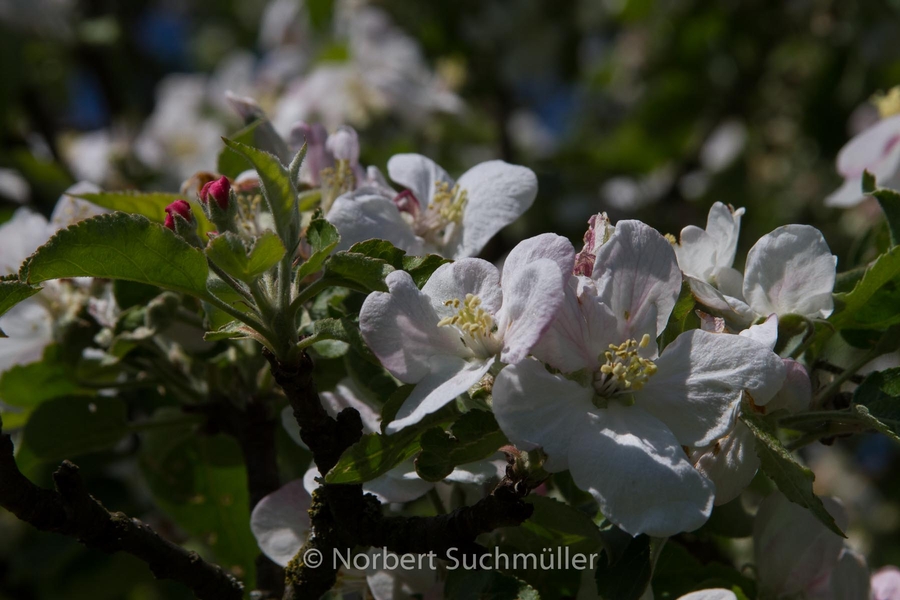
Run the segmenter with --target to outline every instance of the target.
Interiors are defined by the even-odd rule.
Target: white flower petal
[[[782,359],[757,342],[735,335],[715,334],[699,330],[692,330],[682,334],[667,347],[656,362],[658,370],[641,390],[634,392],[635,402],[668,426],[681,444],[692,447],[705,447],[729,431],[733,406],[741,399],[743,391],[747,391],[758,405],[766,404],[781,387],[785,377]]]
[[[434,487],[433,483],[422,480],[416,473],[415,468],[414,457],[411,457],[384,474],[362,485],[365,492],[374,494],[382,503],[405,503],[419,498]]]
[[[860,204],[866,197],[862,191],[862,176],[846,179],[842,185],[835,191],[826,197],[824,202],[826,206],[840,208],[848,208]]]
[[[396,207],[390,200],[379,194],[373,194],[370,190],[364,189],[357,192],[350,192],[337,198],[325,218],[336,227],[341,236],[337,249],[346,250],[356,243],[372,239],[385,239],[397,247],[413,255],[425,254],[422,240],[416,236],[411,226],[405,221]]]
[[[481,307],[493,316],[499,311],[503,301],[500,273],[494,265],[484,260],[475,258],[466,258],[442,265],[435,270],[422,289],[422,293],[428,296],[435,311],[442,318],[456,314],[457,309],[445,305],[445,302],[456,299],[464,301],[467,294],[473,294],[481,300]]]
[[[861,177],[864,171],[868,170],[874,174],[879,181],[891,178],[897,171],[900,161],[900,114],[883,119],[859,134],[849,141],[840,151],[837,158],[837,171],[847,179]]]
[[[734,261],[740,229],[741,218],[746,210],[742,208],[733,210],[728,206],[720,202],[715,202],[711,208],[708,217],[706,231],[715,241],[716,249],[716,258],[715,263],[717,267],[722,268],[731,267]]]
[[[677,259],[678,264],[684,274],[706,282],[710,280],[716,268],[716,240],[704,230],[694,225],[690,225],[682,229],[678,243],[673,246]]]
[[[639,340],[645,332],[655,339],[664,329],[681,289],[681,274],[672,245],[659,233],[642,222],[625,220],[617,223],[615,235],[599,249],[592,276],[596,282],[600,299],[608,305],[620,323],[619,332],[621,340],[632,338]]]
[[[845,547],[838,560],[825,585],[807,594],[808,600],[872,600],[870,579],[868,566],[864,556],[847,547]]]
[[[477,383],[489,371],[494,360],[475,360],[467,361],[455,356],[437,356],[432,358],[429,373],[419,382],[399,410],[395,419],[385,429],[386,433],[392,434],[408,426],[416,424],[429,414],[435,412]]]
[[[566,373],[570,373],[585,369],[596,371],[600,365],[598,357],[608,350],[609,344],[616,341],[617,320],[607,306],[599,302],[593,280],[582,276],[571,276],[565,290],[564,298],[555,318],[536,346],[532,350],[533,355],[550,365]]]
[[[0,226],[0,275],[12,274],[17,273],[23,261],[50,238],[52,231],[44,216],[25,207],[21,207],[14,212],[12,218]]]
[[[389,293],[374,292],[367,297],[360,312],[360,329],[363,337],[384,367],[404,383],[416,383],[431,372],[431,357],[447,355],[462,356],[468,352],[457,336],[448,327],[438,327],[439,318],[432,307],[430,299],[416,287],[410,275],[403,271],[394,271],[386,277]]]
[[[0,374],[13,366],[26,364],[40,360],[46,347],[53,342],[53,317],[38,299],[29,299],[13,307],[0,318],[0,329],[7,334],[8,339],[0,339]]]
[[[561,275],[556,262],[546,258],[539,258],[527,265],[515,269],[511,277],[504,276],[503,305],[498,314],[498,333],[503,336],[503,346],[500,358],[503,363],[513,364],[523,360],[550,326],[564,299],[564,291],[561,285]]]
[[[834,287],[836,272],[836,261],[820,231],[808,225],[786,225],[778,228],[760,239],[749,252],[746,264],[743,290],[745,300],[758,314],[765,315],[775,313],[780,316],[793,313],[813,318],[827,318],[833,310],[832,292]]]
[[[445,478],[445,481],[478,485],[482,485],[491,480],[502,478],[506,473],[507,462],[501,453],[497,452],[494,459],[487,459],[457,466],[450,475]]]
[[[885,566],[873,573],[871,580],[871,586],[872,600],[900,600],[900,569],[894,566]]]
[[[592,494],[598,502],[604,516],[633,536],[643,533],[660,538],[699,528],[708,518],[712,509],[714,485],[691,465],[679,443],[663,423],[636,406],[625,407],[612,401],[607,409],[597,409],[581,419],[578,426],[565,434],[571,438],[569,449],[569,468],[576,485]]]
[[[738,497],[750,483],[759,469],[760,462],[755,450],[755,439],[752,433],[741,421],[737,421],[732,431],[715,442],[712,447],[692,453],[691,459],[697,469],[715,484],[715,505],[722,505]]]
[[[365,399],[366,394],[352,378],[347,377],[340,381],[336,386],[333,392],[324,391],[320,393],[324,407],[330,416],[334,417],[346,408],[356,409],[360,414],[362,420],[364,433],[373,433],[380,432],[380,411]]]
[[[458,247],[454,249],[452,255],[460,257],[477,255],[488,241],[498,232],[521,216],[533,203],[537,193],[537,178],[529,168],[509,164],[498,159],[479,164],[463,174],[457,182],[461,190],[465,190],[467,194],[467,201],[464,211],[462,225],[462,235],[457,239]]]
[[[261,500],[252,512],[250,526],[262,552],[280,566],[285,567],[304,544],[310,527],[309,510],[311,498],[304,488],[302,479],[287,484]]]
[[[399,154],[391,157],[387,164],[388,175],[395,182],[409,189],[415,195],[423,209],[429,205],[435,191],[436,184],[440,182],[448,182],[452,187],[453,181],[446,171],[429,158],[418,154]]]
[[[748,326],[757,316],[750,307],[740,299],[725,295],[710,284],[692,277],[685,277],[691,288],[692,294],[697,302],[711,310],[715,314],[724,318],[731,323],[743,327]]]
[[[844,544],[843,539],[828,529],[807,509],[791,502],[778,491],[767,497],[760,505],[754,525],[753,546],[760,590],[780,597],[798,595],[814,582],[824,579],[837,563]],[[822,501],[841,529],[846,531],[847,521],[846,512],[836,500],[824,496]]]
[[[719,588],[713,588],[715,589],[710,589],[693,592],[680,597],[678,600],[737,600],[737,596],[730,590]]]
[[[524,240],[518,244],[510,251],[503,264],[503,278],[504,282],[515,275],[519,271],[538,259],[545,258],[554,261],[558,267],[562,277],[563,285],[567,282],[573,270],[575,253],[574,248],[568,239],[552,233],[546,233]]]
[[[574,429],[592,407],[593,391],[561,376],[550,374],[538,360],[527,359],[516,365],[505,367],[496,377],[493,388],[493,410],[501,429],[510,441],[522,450],[530,450],[541,447],[549,457],[543,468],[553,473],[568,468],[569,446]]]
[[[740,336],[756,341],[773,351],[777,342],[778,332],[778,322],[777,315],[773,313],[767,317],[764,322],[753,325],[739,333]]]

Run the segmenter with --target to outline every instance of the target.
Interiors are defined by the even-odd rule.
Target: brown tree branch
[[[198,555],[162,538],[147,525],[120,512],[111,513],[89,494],[78,472],[78,466],[65,460],[54,474],[55,490],[48,490],[36,486],[19,471],[13,455],[14,446],[9,435],[2,434],[2,420],[0,420],[0,505],[22,520],[40,530],[73,537],[85,545],[109,553],[120,551],[128,553],[146,562],[156,578],[175,580],[189,587],[199,600],[240,600],[243,596],[243,585],[219,567],[203,560]]]
[[[517,473],[511,459],[506,475],[490,494],[472,506],[460,508],[448,514],[431,517],[383,517],[379,500],[369,494],[364,494],[361,485],[323,484],[314,494],[310,510],[311,534],[304,548],[286,568],[285,600],[319,597],[334,586],[337,574],[331,559],[335,550],[343,550],[357,546],[383,547],[399,554],[432,552],[443,558],[451,547],[463,554],[480,554],[487,551],[475,542],[477,536],[503,526],[518,525],[531,516],[533,507],[522,500],[532,488],[525,473]],[[322,405],[312,379],[313,361],[304,353],[295,365],[285,365],[265,349],[275,381],[284,389],[300,428],[301,437],[311,451],[319,471],[324,476],[337,462],[344,451],[361,438],[363,425],[356,409],[346,408],[335,419],[329,416]],[[302,555],[312,549],[318,550],[324,559],[315,569],[304,564]]]

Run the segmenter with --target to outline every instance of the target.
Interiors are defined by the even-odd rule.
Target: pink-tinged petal
[[[429,204],[439,182],[447,182],[452,187],[453,181],[446,171],[429,158],[418,154],[399,154],[391,157],[387,165],[388,175],[394,182],[407,188],[414,194],[423,208]]]
[[[300,181],[317,188],[321,183],[320,178],[321,170],[334,165],[334,158],[326,148],[326,141],[328,136],[326,128],[319,123],[309,124],[301,121],[293,125],[290,132],[289,143],[292,150],[296,152],[300,150],[304,143],[307,145],[307,154],[301,166]]]
[[[656,362],[658,369],[641,390],[634,392],[635,403],[668,426],[680,443],[693,448],[709,446],[731,428],[732,411],[746,390],[760,406],[769,401],[781,388],[785,375],[782,359],[757,342],[735,335],[711,333],[699,330],[692,330],[682,334],[667,347]]]
[[[621,339],[634,338],[638,340],[646,333],[655,339],[664,329],[681,289],[681,274],[672,245],[654,229],[639,221],[620,221],[616,226],[616,234],[598,251],[592,277],[597,283],[597,287],[601,300],[610,307],[620,323],[619,332]]]
[[[261,500],[252,512],[250,526],[260,548],[271,560],[283,567],[287,566],[305,542],[310,526],[309,511],[311,499],[304,487],[303,480],[297,480],[287,484]]]
[[[561,287],[568,281],[573,269],[575,252],[570,240],[556,234],[546,233],[522,241],[511,250],[503,264],[503,278],[504,284],[513,277],[519,271],[527,267],[538,259],[550,259],[556,264],[561,274]]]
[[[900,600],[900,569],[894,566],[885,566],[873,573],[871,580],[871,586],[872,600]]]
[[[576,426],[585,419],[588,412],[592,407],[593,390],[558,375],[550,374],[538,360],[526,359],[520,363],[506,367],[496,377],[493,388],[493,410],[501,429],[510,441],[522,450],[532,450],[540,447],[549,456],[543,468],[551,472],[558,472],[569,468],[569,445]]]
[[[434,356],[429,363],[430,371],[416,386],[398,411],[395,419],[385,429],[386,433],[393,434],[408,426],[416,424],[426,416],[437,411],[476,384],[490,369],[494,360],[475,360],[467,361],[456,356]]]
[[[840,151],[837,158],[837,171],[846,178],[852,178],[861,177],[864,171],[868,170],[874,174],[878,180],[886,180],[895,175],[900,165],[900,115],[895,115],[882,120],[851,139]]]
[[[681,596],[678,600],[737,600],[735,593],[730,590],[719,588],[715,588],[713,589],[701,590]]]
[[[754,553],[760,590],[778,597],[789,597],[800,593],[816,582],[825,579],[837,563],[844,545],[844,540],[828,529],[807,509],[791,502],[778,491],[767,497],[760,505],[754,525]],[[835,499],[824,497],[822,501],[841,529],[845,530],[848,522],[845,510]]]
[[[338,196],[325,218],[336,227],[341,237],[337,250],[348,250],[353,244],[371,239],[385,239],[397,247],[411,254],[420,255],[424,253],[422,240],[416,236],[410,224],[406,222],[394,204],[382,195],[372,193],[365,189],[358,191]]]
[[[691,459],[697,469],[715,484],[715,505],[722,505],[738,497],[743,490],[749,485],[759,469],[760,462],[755,450],[755,438],[743,422],[737,421],[732,431],[718,440],[710,447],[692,452]]]
[[[536,346],[532,350],[532,354],[549,365],[565,373],[571,373],[585,369],[596,371],[600,365],[598,358],[608,349],[610,343],[619,343],[617,331],[617,322],[609,307],[599,302],[593,280],[580,276],[571,276],[564,290],[564,297],[555,318]]]
[[[360,146],[357,132],[352,127],[346,126],[342,126],[336,131],[328,136],[325,145],[326,149],[333,155],[336,160],[346,160],[353,166],[357,166],[359,162]]]
[[[415,383],[426,377],[431,371],[431,358],[439,356],[465,356],[468,352],[456,334],[447,327],[438,327],[439,317],[431,304],[431,300],[416,287],[410,275],[403,271],[394,271],[387,276],[386,281],[390,292],[374,292],[366,298],[360,312],[360,330],[365,341],[382,363],[392,374],[405,383]]]
[[[537,178],[529,168],[509,164],[498,159],[479,164],[463,174],[457,182],[461,190],[466,190],[467,198],[462,221],[462,235],[457,237],[454,247],[450,255],[461,257],[477,255],[488,241],[503,228],[518,219],[533,203],[537,193]]]
[[[791,413],[798,413],[809,409],[812,399],[812,387],[808,372],[802,364],[790,358],[784,358],[783,362],[785,367],[786,376],[783,386],[772,400],[766,406],[767,412],[773,412],[777,410],[786,410]]]
[[[502,335],[503,345],[500,358],[503,363],[512,364],[519,362],[526,357],[553,321],[564,299],[564,290],[561,284],[561,274],[556,262],[546,258],[538,258],[528,265],[515,269],[509,278],[504,270],[503,305],[498,314],[498,335]]]
[[[756,341],[771,350],[774,350],[777,341],[778,333],[778,322],[777,315],[773,313],[767,317],[764,322],[755,324],[744,330],[739,333],[740,336]]]
[[[467,258],[442,265],[435,270],[422,289],[422,293],[428,296],[437,314],[442,318],[455,314],[459,310],[444,304],[457,298],[461,303],[469,293],[477,296],[481,301],[480,307],[493,315],[499,311],[503,301],[500,273],[494,265],[481,259]]]
[[[632,535],[644,533],[657,537],[665,537],[699,528],[708,518],[713,506],[714,485],[692,466],[678,441],[663,423],[636,406],[626,407],[612,401],[607,409],[596,409],[565,435],[571,439],[569,447],[569,468],[576,485],[592,494],[598,502],[605,517]]]
[[[827,318],[833,310],[832,294],[836,275],[836,257],[832,255],[827,243],[819,230],[807,225],[786,225],[778,228],[760,239],[748,253],[743,288],[745,300],[753,310],[762,315],[775,313],[781,316],[787,314],[797,314],[812,318]]]
[[[868,565],[864,556],[845,546],[835,567],[825,581],[819,586],[815,586],[804,596],[810,600],[872,600],[870,580]]]

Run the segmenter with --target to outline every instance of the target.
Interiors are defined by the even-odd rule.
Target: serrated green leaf
[[[59,360],[59,346],[51,345],[45,350],[42,360],[24,365],[15,365],[0,375],[0,400],[11,406],[32,408],[52,398],[74,395],[94,395],[94,391],[83,387],[73,379],[73,368]]]
[[[232,151],[225,145],[219,153],[217,157],[217,172],[232,179],[236,178],[247,169],[247,164],[245,159],[240,155]],[[254,134],[261,121],[257,120],[245,126],[241,129],[229,136],[230,140],[251,146],[257,145]]]
[[[0,317],[19,303],[29,298],[40,291],[43,288],[19,281],[13,280],[0,281]],[[0,329],[0,338],[8,337]]]
[[[417,287],[421,289],[437,268],[444,264],[451,262],[451,260],[437,255],[430,254],[423,256],[404,256],[401,261],[401,268],[409,273]]]
[[[900,247],[895,247],[881,255],[869,265],[865,273],[850,292],[835,294],[836,310],[829,320],[836,329],[884,329],[893,324],[900,323],[900,314],[895,310],[900,298],[900,287],[897,282],[900,275]]]
[[[308,146],[306,141],[295,155],[288,166],[288,170],[291,181],[296,187],[299,186],[300,171],[308,150]]]
[[[313,251],[309,258],[297,269],[296,278],[301,280],[319,270],[324,262],[340,241],[340,236],[336,228],[330,222],[320,218],[311,221],[306,233],[307,241]]]
[[[288,171],[278,158],[274,155],[242,143],[224,139],[226,146],[244,157],[257,172],[261,181],[263,193],[275,223],[276,230],[288,252],[293,254],[299,241],[299,213],[297,207],[297,193],[291,181]]]
[[[244,339],[248,338],[251,331],[246,325],[238,321],[232,321],[215,330],[207,332],[203,335],[205,341],[218,341],[228,339]]]
[[[28,445],[38,458],[49,461],[56,461],[106,449],[114,445],[129,432],[126,416],[126,407],[123,401],[115,397],[75,397],[54,398],[43,403],[35,409],[26,426],[24,435]]]
[[[385,277],[395,269],[384,261],[361,254],[341,251],[331,256],[325,264],[324,280],[333,286],[345,287],[366,293],[373,291],[387,291],[387,286],[384,281]]]
[[[278,263],[287,251],[278,236],[271,232],[266,232],[255,240],[253,247],[249,251],[240,237],[232,232],[227,232],[215,237],[208,245],[206,251],[207,255],[212,261],[229,275],[237,279],[248,283],[253,282]]]
[[[388,241],[380,239],[371,239],[352,245],[348,251],[354,253],[381,260],[398,269],[401,268],[401,262],[406,252],[397,248]]]
[[[740,418],[754,435],[756,452],[760,459],[763,470],[789,500],[807,509],[832,531],[842,537],[846,537],[825,508],[820,498],[814,494],[812,484],[816,476],[813,472],[796,461],[778,439],[769,423],[754,413],[752,409],[745,402]]]
[[[595,574],[598,597],[602,600],[637,600],[641,598],[650,582],[652,573],[650,538],[644,534],[631,539],[621,556],[617,560],[610,562],[601,560]]]
[[[200,297],[207,296],[206,284],[208,267],[205,255],[168,229],[143,217],[121,213],[112,213],[87,219],[60,231],[34,253],[23,267],[20,278],[33,284],[53,279],[77,277],[81,276],[135,281]]]
[[[422,451],[416,460],[416,471],[423,480],[434,482],[444,480],[457,466],[488,458],[509,441],[500,429],[492,413],[481,410],[472,410],[462,415],[453,425],[449,433],[440,428],[432,428],[423,433],[420,442]]]

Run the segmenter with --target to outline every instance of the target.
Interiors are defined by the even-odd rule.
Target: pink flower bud
[[[227,210],[229,202],[231,185],[227,177],[223,176],[220,179],[205,183],[198,194],[201,202],[205,204],[208,203],[210,194],[222,210]]]
[[[167,213],[164,224],[168,228],[174,231],[175,229],[175,215],[179,215],[187,221],[190,222],[194,219],[192,213],[189,203],[184,200],[179,199],[169,205],[165,208],[165,212]]]

